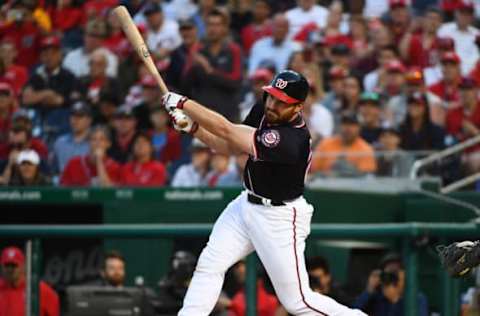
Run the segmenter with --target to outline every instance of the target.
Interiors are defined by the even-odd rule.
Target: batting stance
[[[289,313],[296,315],[319,315],[328,316],[366,315],[360,311],[347,308],[328,297],[313,292],[310,288],[304,260],[305,239],[309,234],[313,207],[302,197],[305,178],[311,160],[310,135],[301,114],[302,103],[307,97],[309,86],[305,78],[294,71],[283,71],[275,77],[270,85],[264,87],[264,106],[254,106],[242,125],[230,122],[222,116],[183,96],[173,93],[166,94],[163,98],[163,103],[175,121],[188,120],[188,125],[180,130],[193,134],[217,152],[227,154],[249,154],[244,174],[245,190],[227,206],[214,225],[207,246],[203,249],[179,316],[208,316],[218,299],[227,269],[239,260],[255,250],[266,269],[281,303]]]

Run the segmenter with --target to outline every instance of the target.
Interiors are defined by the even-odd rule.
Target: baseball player
[[[228,154],[249,154],[244,173],[245,190],[231,202],[216,221],[207,244],[200,256],[179,316],[208,316],[218,299],[227,269],[239,260],[255,250],[266,269],[281,303],[291,315],[312,315],[333,316],[366,315],[360,311],[350,309],[328,297],[313,292],[310,288],[304,260],[305,239],[309,234],[313,207],[302,197],[305,179],[311,160],[310,135],[301,114],[302,107],[309,90],[309,85],[303,76],[293,71],[283,71],[274,78],[270,85],[264,87],[264,104],[253,107],[243,124],[233,124],[222,116],[183,96],[173,93],[166,94],[162,101],[176,123],[181,119],[188,120],[188,125],[180,130],[193,134],[216,152]]]

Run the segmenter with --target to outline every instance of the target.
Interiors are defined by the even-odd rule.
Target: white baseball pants
[[[310,288],[304,258],[305,240],[310,232],[310,223],[313,211],[313,207],[302,197],[295,200],[284,206],[266,206],[253,204],[247,201],[247,192],[244,191],[228,205],[216,222],[206,247],[202,251],[192,280],[184,300],[183,308],[179,311],[178,316],[208,316],[213,309],[217,301],[223,284],[225,272],[235,263],[255,250],[271,279],[277,296],[282,304],[290,314],[306,316],[314,315],[329,316],[335,316],[366,315],[359,311],[350,309],[338,303],[329,297],[313,292]]]

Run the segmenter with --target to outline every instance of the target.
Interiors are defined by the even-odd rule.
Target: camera
[[[398,272],[396,271],[385,271],[383,270],[380,275],[381,285],[384,286],[392,285],[394,286],[398,284],[399,279]]]

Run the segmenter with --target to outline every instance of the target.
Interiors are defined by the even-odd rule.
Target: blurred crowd
[[[288,68],[303,74],[311,85],[303,113],[313,139],[312,175],[354,177],[367,175],[405,177],[415,159],[478,135],[480,131],[479,87],[480,83],[480,33],[479,28],[480,2],[469,0],[283,0],[8,0],[2,6],[0,12],[0,163],[0,182],[6,185],[124,186],[235,186],[240,184],[245,157],[230,157],[213,153],[200,142],[174,131],[168,115],[159,103],[161,95],[156,81],[148,72],[123,34],[112,9],[120,3],[127,7],[152,53],[157,67],[170,89],[194,99],[236,122],[241,122],[253,105],[262,102],[264,85],[268,84],[276,72]],[[451,181],[480,170],[480,156],[476,145],[462,155],[424,171]]]
[[[395,253],[387,253],[380,260],[366,278],[356,275],[355,282],[360,282],[360,288],[355,289],[347,284],[341,284],[334,279],[327,259],[320,256],[309,257],[306,261],[306,265],[312,290],[330,297],[343,304],[360,309],[372,316],[406,316],[404,303],[405,285],[405,270],[402,257]],[[145,295],[142,305],[142,316],[175,316],[182,305],[188,286],[193,274],[197,259],[191,252],[179,250],[173,253],[167,273],[152,287],[145,286],[146,280],[137,277],[134,287],[140,287]],[[3,249],[0,259],[2,274],[0,278],[0,315],[21,316],[25,312],[24,293],[26,284],[25,271],[25,255],[21,249],[13,246]],[[226,274],[225,282],[212,316],[244,316],[246,312],[245,287],[246,277],[246,262],[242,260],[231,267]],[[105,254],[98,272],[98,279],[81,285],[87,287],[95,286],[121,290],[132,285],[127,284],[127,260],[117,251],[113,250]],[[257,273],[257,313],[261,316],[289,316],[277,298],[272,283],[261,266]],[[67,298],[63,298],[47,283],[40,281],[39,291],[40,297],[40,316],[59,316],[72,311],[70,305],[61,302],[72,302]],[[422,316],[430,315],[428,300],[423,293],[419,290],[416,303],[417,315]],[[469,307],[465,302],[463,309],[468,313]]]

